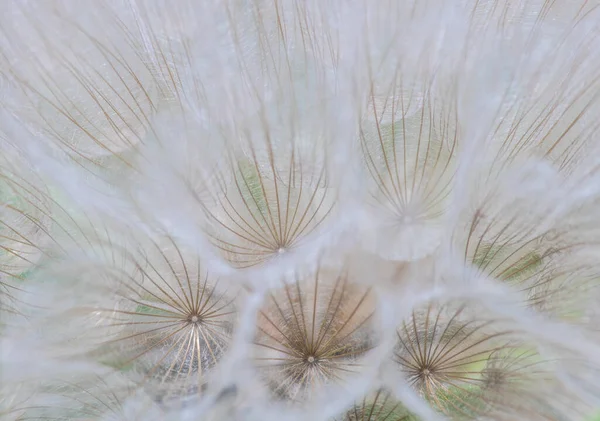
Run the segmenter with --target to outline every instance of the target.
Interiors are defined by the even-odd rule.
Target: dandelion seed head
[[[169,1],[165,0],[34,4],[9,0],[0,6],[0,340],[19,334],[26,339],[19,350],[1,348],[4,356],[0,416],[28,419],[186,419],[413,421],[419,419],[577,421],[600,398],[596,299],[598,295],[598,103],[598,7],[589,0],[504,2],[496,1],[406,0],[307,2],[288,0]]]

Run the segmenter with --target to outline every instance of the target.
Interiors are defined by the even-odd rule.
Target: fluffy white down
[[[404,421],[456,419],[581,421],[600,406],[599,262],[600,227],[600,79],[596,73],[600,62],[600,2],[589,0],[355,0],[178,0],[46,0],[39,3],[5,0],[0,7],[0,416],[8,420],[241,420]]]

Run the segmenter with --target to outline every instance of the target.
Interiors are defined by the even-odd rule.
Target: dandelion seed
[[[379,389],[377,392],[366,397],[362,401],[355,404],[353,408],[347,411],[345,415],[338,420],[342,421],[417,421],[417,418],[404,408],[401,403],[393,399],[388,392]]]
[[[161,412],[154,403],[137,395],[135,386],[117,373],[95,375],[78,375],[73,379],[66,379],[56,378],[49,381],[42,387],[38,386],[37,393],[33,393],[29,400],[22,402],[18,408],[22,414],[20,419],[32,419],[61,420],[70,419],[77,420],[108,419],[116,421],[131,419],[140,420],[150,416],[159,415]],[[136,409],[132,408],[127,402],[131,400],[136,400]]]
[[[504,191],[504,187],[490,182],[485,198],[476,207],[474,211],[465,214],[471,217],[456,230],[454,235],[458,245],[462,248],[465,264],[475,266],[477,274],[482,274],[512,286],[524,296],[524,305],[542,312],[549,316],[575,320],[573,309],[585,302],[585,297],[575,291],[594,291],[596,271],[594,265],[579,255],[586,245],[575,233],[584,227],[571,226],[569,230],[560,228],[561,221],[545,220],[548,209],[552,207],[552,202],[547,203],[540,200],[530,204],[528,197],[516,197]],[[465,274],[465,281],[471,281],[473,275]],[[531,180],[535,176],[526,172],[524,176],[528,176]],[[572,300],[581,300],[578,305]]]
[[[24,304],[21,299],[16,297],[23,290],[19,286],[28,271],[34,269],[41,259],[48,256],[46,248],[53,240],[51,229],[54,222],[52,215],[52,209],[53,201],[45,183],[31,171],[19,169],[18,165],[23,163],[22,157],[10,154],[8,145],[2,142],[5,148],[5,154],[0,171],[0,198],[2,202],[0,208],[0,311],[7,311],[11,313],[21,313],[16,309]]]
[[[23,3],[13,10],[12,21],[5,23],[0,53],[10,58],[8,72],[14,87],[15,104],[10,104],[17,114],[36,131],[43,134],[72,157],[92,169],[96,166],[106,167],[108,157],[123,165],[131,165],[121,153],[140,143],[158,102],[152,75],[130,47],[115,39],[114,34],[118,32],[114,21],[104,16],[100,7],[94,15],[81,8],[78,14],[61,7],[44,8],[44,21],[40,22],[34,11]],[[92,22],[86,26],[77,21],[85,16]],[[43,36],[52,31],[53,37]]]
[[[322,271],[311,278],[301,279],[270,294],[264,307],[259,314],[255,361],[260,374],[265,378],[275,394],[283,398],[301,401],[308,399],[324,385],[343,382],[345,378],[360,371],[360,358],[369,349],[375,345],[370,324],[373,309],[371,291],[352,284],[343,273],[336,276]]]
[[[235,294],[231,295],[219,282],[202,269],[198,257],[188,253],[171,240],[165,244],[149,243],[146,249],[137,250],[136,254],[121,249],[114,243],[108,245],[113,255],[109,261],[92,267],[94,273],[85,274],[84,282],[94,293],[106,295],[103,299],[84,305],[77,303],[68,309],[79,322],[70,333],[78,336],[77,328],[85,329],[79,340],[83,348],[74,350],[125,372],[158,401],[165,403],[177,403],[182,397],[202,393],[209,373],[228,348],[235,314]]]
[[[396,360],[411,385],[436,408],[447,415],[460,416],[468,416],[477,413],[484,402],[479,393],[482,380],[482,371],[481,366],[486,364],[491,354],[499,350],[509,347],[510,331],[494,329],[492,323],[466,316],[464,307],[452,308],[435,308],[431,304],[422,312],[414,312],[410,321],[404,322],[398,330],[398,347],[396,353]]]
[[[524,346],[495,351],[490,357],[482,371],[482,386],[480,392],[480,400],[486,404],[482,406],[482,412],[494,419],[504,419],[509,416],[525,415],[536,420],[543,420],[562,419],[568,415],[564,412],[567,407],[560,407],[569,401],[574,407],[578,398],[568,396],[568,392],[564,389],[561,397],[553,395],[562,388],[559,381],[553,374],[553,364],[545,360],[536,352]]]
[[[405,86],[400,83],[391,86],[389,96],[381,103],[376,103],[373,92],[369,109],[369,118],[361,127],[361,144],[367,169],[371,179],[369,193],[372,197],[379,228],[375,234],[376,249],[383,257],[401,260],[411,260],[429,254],[439,243],[438,228],[436,227],[444,213],[445,203],[452,184],[455,155],[459,136],[455,117],[448,104],[436,99],[430,89],[423,90],[418,86]]]
[[[208,223],[207,231],[213,243],[233,266],[241,269],[262,265],[277,257],[288,253],[297,248],[326,221],[334,206],[332,192],[328,189],[326,170],[323,166],[315,171],[307,167],[312,163],[303,160],[302,154],[293,146],[283,154],[274,157],[274,144],[267,143],[265,163],[254,148],[250,149],[251,158],[231,162],[231,173],[220,178],[233,180],[227,185],[220,185],[221,190],[216,192],[213,206],[204,206]],[[286,161],[283,155],[289,156]]]

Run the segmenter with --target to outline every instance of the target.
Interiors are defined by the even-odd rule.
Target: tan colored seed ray
[[[410,247],[402,244],[431,238],[432,244],[423,244],[424,249],[438,244],[433,231],[443,215],[453,182],[455,157],[459,138],[456,116],[452,110],[451,100],[447,102],[439,101],[433,87],[426,89],[399,79],[391,85],[389,92],[373,86],[368,114],[360,129],[360,142],[368,175],[371,181],[368,187],[374,211],[382,227],[377,236],[379,242],[388,237],[382,252],[396,254],[398,258],[405,259],[422,252],[416,244]],[[414,231],[413,236],[408,233]]]
[[[45,88],[52,92],[57,102],[43,94],[27,82],[14,76],[26,90],[25,94],[33,107],[37,111],[37,115],[43,122],[48,135],[59,143],[72,157],[81,159],[90,164],[98,165],[97,158],[89,156],[80,150],[77,145],[73,145],[63,134],[61,130],[54,127],[51,121],[44,114],[44,109],[37,105],[40,100],[64,117],[77,129],[90,139],[107,154],[114,156],[124,164],[131,167],[130,163],[109,145],[103,142],[100,137],[111,137],[99,127],[76,106],[69,98],[65,98],[65,103],[61,102],[58,91],[54,91],[50,84],[55,82],[49,81]],[[102,98],[102,94],[93,86],[86,86],[86,82],[80,74],[72,73],[73,78],[81,84],[95,103],[102,110],[101,99],[106,102],[106,98]],[[112,118],[108,113],[116,110],[108,102],[108,109],[101,111],[112,131],[132,147],[132,142],[123,137]],[[116,118],[128,125],[124,116],[117,112]],[[83,116],[83,121],[77,120],[77,115]],[[69,106],[74,106],[73,113],[68,110]],[[93,131],[97,131],[98,135],[94,135]]]
[[[516,200],[512,202],[499,199],[500,191],[491,188],[482,200],[469,212],[464,225],[458,226],[453,235],[459,253],[463,255],[465,265],[476,270],[465,270],[463,281],[472,282],[480,275],[508,284],[523,296],[523,305],[542,312],[547,316],[575,323],[583,322],[584,318],[576,316],[577,300],[583,306],[587,301],[585,296],[596,288],[598,272],[596,265],[580,253],[590,246],[589,240],[577,234],[585,231],[585,225],[570,224],[568,228],[562,226],[563,218],[546,224],[543,219],[546,213],[544,203],[540,207]]]
[[[589,40],[585,40],[570,50],[570,54],[575,54],[578,58],[570,62],[569,67],[558,72],[545,61],[536,62],[523,58],[521,65],[514,74],[504,93],[503,106],[498,109],[490,136],[492,145],[497,142],[490,151],[496,151],[490,158],[490,168],[486,177],[489,181],[496,175],[524,156],[544,157],[564,167],[566,161],[573,161],[576,157],[591,140],[597,130],[598,122],[585,120],[586,115],[590,115],[598,105],[597,87],[599,78],[595,75],[585,74],[586,63],[591,60]],[[557,48],[561,52],[568,44],[568,34],[559,40]],[[524,94],[510,100],[508,94],[511,89],[517,89]],[[574,85],[573,81],[579,81],[583,84]],[[530,88],[536,84],[540,85],[536,89]],[[521,74],[527,75],[521,80]]]
[[[498,351],[491,355],[482,372],[481,400],[486,403],[481,408],[481,413],[495,420],[503,420],[518,416],[524,416],[537,421],[547,421],[561,419],[581,411],[580,407],[574,403],[577,399],[570,395],[560,384],[554,372],[554,361],[549,361],[542,358],[534,351],[525,347],[516,347]]]
[[[414,313],[410,319],[402,324],[398,330],[398,344],[395,355],[395,359],[409,383],[413,387],[438,410],[448,415],[466,415],[470,412],[476,412],[481,403],[479,399],[479,389],[482,382],[480,366],[488,361],[491,354],[509,347],[511,330],[495,329],[492,321],[478,320],[471,318],[466,319],[465,307],[451,308],[442,306],[438,308],[431,303],[426,309]]]
[[[371,290],[351,285],[344,273],[334,277],[321,271],[312,278],[302,279],[271,293],[258,316],[255,355],[256,367],[276,396],[298,402],[310,399],[313,393],[326,384],[343,384],[345,377],[356,375],[360,367],[360,357],[375,345],[370,325],[373,309]]]
[[[35,179],[34,174],[20,168],[18,172],[12,168],[11,157],[7,154],[0,170],[0,186],[3,201],[0,210],[0,317],[2,312],[15,315],[22,314],[22,310],[26,308],[26,296],[21,284],[27,271],[35,269],[41,259],[48,257],[46,247],[54,241],[54,237],[51,231],[51,226],[55,223],[51,208],[52,200],[42,181]],[[16,159],[17,165],[22,162]]]
[[[34,226],[39,236],[34,240],[29,238],[26,232],[17,224],[12,224],[7,220],[0,221],[1,225],[10,230],[11,235],[2,235],[0,238],[17,243],[24,246],[30,246],[39,252],[40,257],[51,257],[48,253],[50,249],[54,252],[65,256],[69,252],[67,244],[70,243],[77,248],[93,247],[93,240],[86,232],[84,225],[94,226],[94,224],[88,215],[83,214],[83,220],[79,221],[60,203],[54,198],[42,180],[29,180],[14,170],[4,167],[0,173],[0,180],[5,183],[20,201],[19,205],[6,204],[6,208],[20,217],[20,222]]]
[[[132,415],[126,408],[126,401],[136,396],[136,387],[117,372],[116,373],[75,376],[74,380],[56,379],[49,379],[46,385],[50,385],[45,389],[38,384],[33,387],[35,393],[15,407],[13,411],[22,413],[18,420],[60,420],[69,419],[85,421],[107,417],[113,417],[120,420],[128,412]],[[136,416],[132,420],[142,420],[151,413],[158,413],[158,408],[148,399],[138,399],[139,406],[135,411]],[[51,395],[56,399],[47,399]]]
[[[527,51],[544,48],[542,25],[538,22],[535,27],[527,30],[528,37],[527,46],[519,49],[522,53],[506,87],[502,93],[503,97],[494,119],[496,123],[491,128],[486,150],[480,151],[484,156],[490,153],[486,161],[485,171],[480,175],[489,183],[500,174],[509,172],[511,167],[526,157],[546,160],[556,165],[565,175],[573,171],[592,145],[598,125],[595,119],[590,119],[598,105],[597,90],[598,76],[587,71],[595,56],[590,40],[595,30],[566,25],[564,30],[552,35],[557,55],[568,55],[567,65],[557,69],[553,64],[562,61],[553,54],[545,55],[546,59],[533,59]],[[532,14],[543,20],[539,14]]]
[[[418,419],[404,408],[402,404],[394,399],[386,390],[379,390],[366,396],[360,401],[355,403],[352,408],[341,417],[336,418],[336,420],[343,421],[417,421]]]
[[[600,6],[597,2],[586,0],[584,0],[581,5],[577,13],[576,18],[576,24],[580,24],[581,22],[585,21],[585,19],[590,17],[597,13],[597,11]]]
[[[228,22],[232,32],[231,43],[243,82],[243,90],[248,90],[247,95],[260,104],[263,98],[265,86],[279,90],[284,89],[290,84],[296,84],[303,78],[298,76],[299,70],[308,74],[321,71],[323,66],[327,66],[318,54],[310,48],[318,38],[306,28],[306,20],[316,18],[318,7],[309,6],[301,2],[289,2],[277,0],[251,0],[248,5],[248,14],[234,11],[233,3],[227,7]],[[301,50],[292,47],[297,44],[309,45],[308,49]],[[295,92],[289,92],[292,104],[296,105]]]
[[[321,63],[328,67],[335,69],[339,61],[339,49],[335,31],[331,31],[325,23],[324,11],[314,5],[308,5],[304,2],[298,1],[293,1],[286,13],[293,15],[284,23],[278,23],[278,26],[282,28],[281,31],[288,33],[287,38],[299,38],[302,45],[303,59],[305,66],[312,62],[316,62]],[[289,40],[286,44],[284,39],[284,45],[289,44]]]
[[[166,35],[159,32],[164,30],[149,18],[152,12],[144,3],[134,5],[136,26],[134,31],[123,22],[119,22],[119,26],[142,59],[148,70],[153,76],[161,93],[161,97],[171,100],[175,99],[183,105],[183,98],[191,98],[196,100],[198,104],[202,103],[204,89],[202,80],[195,75],[191,74],[195,62],[190,50],[190,41],[187,33],[175,34],[170,34],[171,39],[162,39]],[[189,91],[190,86],[184,85],[183,78],[184,74],[191,77],[193,90]],[[175,11],[170,7],[169,10],[160,10],[164,14],[169,15]],[[117,18],[117,13],[113,12]],[[175,35],[179,35],[178,39]]]
[[[535,1],[522,1],[476,0],[467,4],[467,12],[470,8],[470,25],[468,39],[476,40],[475,34],[483,30],[495,32],[495,36],[509,38],[515,35],[513,31],[526,28],[526,46],[531,46],[540,35],[550,22],[559,22],[564,25],[564,36],[566,36],[581,25],[597,9],[598,5],[586,0],[577,1],[567,4],[563,2],[552,0],[547,0],[543,2]]]
[[[304,240],[316,234],[333,208],[334,197],[329,190],[325,165],[321,165],[320,148],[316,147],[305,153],[312,143],[311,139],[296,139],[298,131],[302,129],[294,119],[298,101],[294,89],[287,90],[287,80],[291,75],[290,65],[283,54],[281,62],[260,63],[269,68],[257,78],[268,81],[270,86],[266,88],[254,77],[255,69],[249,67],[244,58],[242,41],[235,38],[245,36],[236,32],[248,18],[239,17],[239,23],[232,14],[230,23],[234,47],[241,52],[235,56],[239,62],[242,89],[248,92],[249,99],[243,98],[257,108],[257,124],[264,134],[261,139],[254,139],[255,131],[242,125],[222,130],[218,122],[225,114],[217,116],[208,136],[216,137],[223,136],[226,144],[235,144],[234,140],[238,135],[243,138],[242,152],[234,151],[235,158],[220,156],[231,168],[216,170],[212,180],[202,180],[203,187],[196,188],[192,179],[184,175],[186,187],[198,203],[201,211],[206,217],[205,230],[219,253],[236,268],[247,268],[264,264],[283,253],[291,252],[304,244]],[[268,25],[268,16],[277,16],[279,3],[275,4],[276,10],[266,10],[260,2],[250,2],[252,7],[248,13],[256,18],[248,20],[257,27],[256,40],[265,43],[264,48],[277,47],[278,41],[273,41],[269,36],[273,28]],[[265,90],[283,90],[292,110],[290,116],[284,116],[274,124],[268,120],[265,99]],[[279,123],[290,124],[290,133],[283,136],[274,133]],[[287,37],[286,22],[282,13],[278,31],[280,37]],[[149,42],[154,45],[155,29],[152,23],[142,31],[148,31]],[[194,52],[182,60],[192,60],[191,68],[199,64]],[[164,136],[159,141],[169,148],[173,140]],[[143,15],[148,12],[142,5],[139,12]],[[244,123],[244,116],[236,114],[236,118]],[[201,139],[189,143],[194,148]],[[163,41],[157,48],[168,48]],[[276,59],[269,54],[271,61]],[[241,104],[240,111],[245,112]]]
[[[555,406],[554,395],[562,387],[555,373],[554,361],[547,360],[537,353],[533,344],[524,342],[512,330],[494,326],[494,320],[485,321],[472,313],[467,317],[467,307],[446,311],[442,308],[437,310],[429,306],[426,312],[414,313],[410,321],[404,322],[398,331],[399,342],[396,360],[409,381],[434,408],[453,419],[477,419],[481,417],[496,420],[503,420],[526,414],[536,420],[552,420],[561,419],[560,411],[567,409]]]
[[[45,132],[50,139],[66,151],[69,156],[86,164],[103,167],[102,156],[110,155],[127,167],[131,165],[120,153],[125,149],[129,149],[141,141],[142,129],[148,126],[149,119],[156,106],[152,85],[146,80],[142,83],[143,76],[130,57],[125,58],[122,51],[108,40],[100,40],[60,11],[55,9],[53,19],[60,22],[81,37],[80,42],[93,52],[94,57],[83,55],[67,46],[57,48],[45,34],[45,27],[40,23],[23,7],[20,11],[44,48],[44,54],[51,59],[44,60],[33,53],[30,57],[31,64],[24,74],[17,68],[8,69],[12,78],[30,104],[29,109],[16,109],[17,113],[23,116],[24,121]],[[81,98],[76,98],[68,93],[75,87],[79,87]],[[72,84],[64,88],[65,78],[70,79]],[[103,61],[106,65],[100,68],[97,60]],[[10,40],[10,34],[4,33],[5,37]]]
[[[181,249],[171,238],[160,244],[151,242],[143,250],[121,249],[115,244],[112,252],[119,257],[115,265],[96,269],[103,278],[94,278],[98,288],[107,288],[112,291],[111,306],[93,305],[73,308],[75,317],[86,317],[96,321],[86,333],[87,339],[81,338],[84,346],[89,341],[86,353],[90,358],[121,370],[136,382],[138,388],[145,390],[157,401],[177,404],[182,399],[189,395],[199,394],[204,390],[208,375],[228,348],[235,315],[234,294],[223,288],[219,281],[204,271],[197,257]],[[103,295],[108,292],[99,290]]]
[[[303,158],[295,149],[291,150],[288,160],[283,162],[276,161],[271,142],[267,140],[267,148],[265,165],[255,149],[251,148],[251,157],[246,161],[231,160],[231,174],[223,175],[220,179],[233,179],[229,185],[220,185],[222,190],[216,192],[216,206],[202,206],[209,222],[208,233],[213,243],[230,263],[237,268],[246,268],[266,263],[283,253],[289,253],[302,244],[303,240],[315,232],[333,210],[332,193],[327,186],[327,176],[324,167],[318,168],[316,173],[305,170]]]
[[[259,104],[265,99],[264,94],[270,90],[282,92],[290,87],[303,82],[307,76],[319,79],[326,77],[326,72],[336,65],[335,56],[339,53],[332,44],[335,31],[330,31],[326,24],[316,29],[311,22],[327,19],[322,15],[327,8],[320,4],[308,4],[297,1],[265,0],[250,0],[247,5],[247,14],[235,9],[233,3],[227,5],[228,21],[232,34],[231,42],[236,61],[239,67],[239,75],[243,84],[242,91],[248,91],[244,97],[249,96]],[[302,104],[297,101],[295,89],[284,92],[292,107]],[[305,50],[296,48],[296,45],[306,46]]]
[[[306,244],[305,240],[317,233],[333,209],[334,195],[329,190],[327,173],[319,146],[312,148],[312,139],[299,139],[298,131],[305,130],[296,120],[296,109],[302,106],[294,89],[289,89],[287,81],[291,75],[290,66],[283,55],[281,63],[259,63],[269,68],[264,73],[254,77],[255,71],[245,60],[243,40],[235,40],[246,35],[237,32],[247,21],[257,26],[257,34],[249,34],[267,46],[277,47],[278,42],[268,38],[273,28],[268,25],[268,16],[277,16],[277,10],[266,10],[260,2],[250,2],[252,8],[247,12],[256,18],[232,15],[230,24],[234,47],[241,52],[234,57],[239,60],[240,86],[249,95],[244,95],[244,104],[226,104],[226,108],[235,105],[235,110],[221,112],[207,129],[206,138],[223,138],[223,143],[238,149],[227,156],[230,150],[211,160],[210,165],[223,161],[228,168],[216,168],[210,176],[203,175],[198,187],[196,174],[182,176],[187,191],[197,203],[206,221],[200,222],[219,253],[236,268],[247,268],[262,265],[282,254],[286,254]],[[273,89],[290,103],[290,115],[283,115],[275,122],[271,122],[271,112],[264,96]],[[257,108],[256,127],[245,127],[245,102]],[[235,112],[236,127],[223,127],[219,122],[229,112]],[[206,159],[198,145],[207,141],[199,136],[189,142],[190,150],[198,150],[200,159]],[[190,60],[190,70],[199,65],[196,50],[184,56],[183,61]],[[176,140],[161,135],[159,142],[169,149]],[[147,31],[150,43],[154,44],[154,24],[150,23],[143,31]],[[282,14],[278,37],[287,35],[286,23]],[[168,57],[168,44],[161,40],[157,47],[165,50]],[[140,9],[141,16],[150,12],[141,4]],[[268,88],[261,86],[261,80],[269,81]],[[202,164],[191,161],[189,166]],[[290,132],[282,135],[276,131],[286,131]],[[237,137],[243,137],[239,143],[235,141]],[[175,12],[175,22],[180,17]],[[315,143],[325,141],[315,138]]]

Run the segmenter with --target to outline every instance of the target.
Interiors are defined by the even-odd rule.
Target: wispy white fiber
[[[6,0],[0,4],[0,418],[9,420],[354,421],[586,421],[600,406],[600,162],[599,3],[595,0],[176,0]]]

